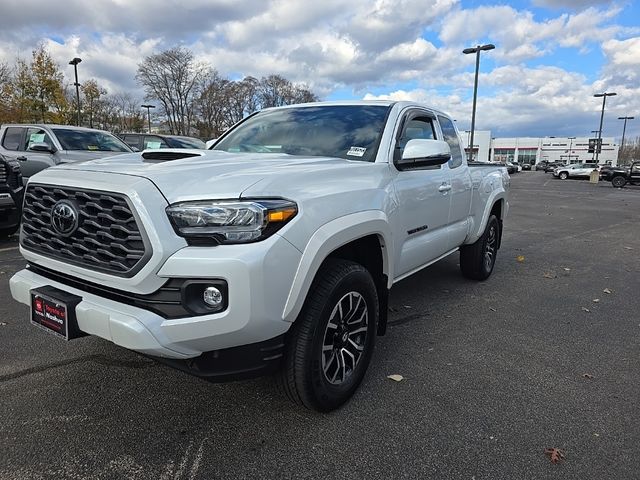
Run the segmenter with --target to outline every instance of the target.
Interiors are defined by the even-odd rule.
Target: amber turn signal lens
[[[297,210],[292,208],[287,208],[287,209],[272,211],[268,213],[268,218],[269,222],[281,222],[286,221],[292,217],[297,213]]]

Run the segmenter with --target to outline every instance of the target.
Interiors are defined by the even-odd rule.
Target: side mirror
[[[49,144],[43,142],[39,142],[37,143],[33,143],[29,146],[29,150],[38,152],[55,153],[56,151],[55,147],[49,145]]]
[[[442,165],[451,159],[451,153],[450,148],[447,142],[441,140],[421,139],[412,139],[407,142],[403,151],[401,159],[396,162],[396,166],[399,170],[403,170]]]

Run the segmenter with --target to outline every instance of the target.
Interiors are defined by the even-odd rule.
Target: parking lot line
[[[12,247],[1,249],[0,248],[0,252],[12,251],[13,250],[18,250],[19,248],[17,245],[16,247]]]

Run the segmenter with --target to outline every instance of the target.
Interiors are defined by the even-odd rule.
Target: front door
[[[400,243],[396,260],[395,278],[403,276],[436,259],[448,251],[449,247],[447,226],[449,217],[451,183],[447,164],[439,166],[397,171],[394,182],[399,204],[398,211],[400,231],[397,236]],[[405,145],[411,139],[436,139],[433,114],[422,110],[412,110],[404,115],[400,132],[396,137],[394,159],[400,158]]]
[[[46,143],[53,145],[49,137],[43,129],[35,127],[7,127],[5,133],[2,143],[5,150],[4,154],[9,157],[19,161],[24,181],[28,180],[28,178],[45,168],[55,165],[56,163],[54,155],[49,153],[29,150],[29,146],[34,143]]]

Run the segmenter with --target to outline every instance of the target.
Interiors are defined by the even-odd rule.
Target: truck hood
[[[209,198],[213,199],[238,198],[251,186],[251,196],[259,196],[263,193],[259,187],[262,181],[266,187],[274,184],[287,185],[287,179],[294,181],[302,173],[306,179],[322,178],[342,176],[338,171],[372,167],[368,162],[354,161],[329,157],[306,157],[281,154],[247,153],[230,153],[221,151],[179,150],[161,150],[166,154],[173,152],[194,155],[190,158],[164,161],[152,160],[143,158],[144,152],[124,155],[74,164],[66,164],[53,168],[87,172],[102,172],[143,177],[152,181],[170,203]],[[348,178],[358,177],[355,172],[343,175]],[[273,188],[268,188],[268,194],[273,195]],[[297,191],[301,186],[296,185],[291,189]],[[280,190],[279,195],[286,196],[286,192]]]

